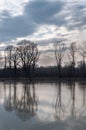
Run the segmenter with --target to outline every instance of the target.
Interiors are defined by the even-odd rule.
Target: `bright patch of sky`
[[[11,11],[9,12],[13,15],[18,15],[23,13],[23,5],[27,2],[29,1],[27,0],[0,0],[0,13],[2,10],[6,10]]]

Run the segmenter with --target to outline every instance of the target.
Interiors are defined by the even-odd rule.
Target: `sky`
[[[55,42],[61,40],[67,43],[68,44],[73,41],[79,42],[86,41],[86,0],[0,0],[0,47],[3,48],[3,47],[8,45],[9,44],[14,44],[24,39],[28,40],[35,41],[38,45],[39,50],[43,52],[40,59],[39,64],[49,65],[55,64],[55,61],[53,51],[53,42]]]

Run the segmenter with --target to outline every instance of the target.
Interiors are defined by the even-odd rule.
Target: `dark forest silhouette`
[[[69,47],[68,47],[60,41],[54,44],[54,51],[55,57],[54,57],[56,61],[56,66],[38,67],[38,65],[37,63],[39,59],[40,54],[37,46],[38,45],[33,42],[27,41],[28,40],[23,40],[15,46],[10,45],[5,48],[4,55],[5,56],[1,57],[0,62],[1,66],[2,66],[0,70],[0,78],[10,78],[14,77],[19,78],[27,77],[31,79],[31,78],[36,77],[48,77],[69,78],[79,78],[77,77],[81,78],[86,77],[86,65],[85,61],[86,55],[86,43],[85,43],[78,47],[76,46],[76,42],[72,42]],[[76,61],[76,53],[78,53],[78,54],[82,59],[80,62]],[[69,59],[69,61],[67,61],[63,58],[66,52]],[[62,67],[63,61],[64,63],[64,65]],[[64,59],[64,61],[62,60]]]

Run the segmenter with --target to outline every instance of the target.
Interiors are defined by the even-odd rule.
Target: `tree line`
[[[72,42],[68,47],[60,41],[54,43],[54,52],[56,64],[56,66],[38,67],[37,64],[40,55],[37,44],[33,42],[25,40],[22,41],[16,45],[15,46],[9,45],[5,48],[3,56],[0,57],[0,63],[1,67],[0,72],[0,77],[36,77],[59,77],[57,78],[66,77],[85,77],[86,75],[86,65],[85,61],[86,55],[86,43],[84,43],[82,44],[77,46],[77,44],[76,42]],[[76,55],[77,56],[77,59],[80,57],[82,58],[80,59],[81,60],[76,60]],[[77,55],[75,54],[78,54],[78,57]],[[66,58],[65,56],[66,54]]]
[[[22,72],[20,74],[21,76],[25,75],[23,76],[29,76],[30,78],[31,74],[31,71],[35,72],[34,71],[35,67],[39,57],[39,53],[38,51],[37,44],[36,44],[33,42],[28,41],[24,40],[25,41],[22,41],[18,44],[15,46],[10,45],[6,47],[4,51],[4,55],[1,59],[2,67],[2,69],[3,67],[2,72],[4,71],[7,73],[4,73],[10,76],[12,75],[13,76],[18,76],[16,75],[17,71],[17,70]],[[9,72],[10,74],[10,75],[8,74]],[[15,74],[12,74],[13,73]]]

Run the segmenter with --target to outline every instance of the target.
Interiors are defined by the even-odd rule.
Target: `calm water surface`
[[[75,130],[86,130],[86,82],[73,82],[75,81],[69,82],[57,82],[51,83],[47,82],[37,83],[39,82],[33,83],[29,83],[25,81],[24,82],[4,81],[0,83],[0,130],[48,130]]]

